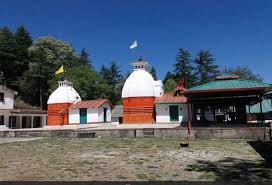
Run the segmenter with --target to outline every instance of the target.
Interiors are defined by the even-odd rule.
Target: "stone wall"
[[[71,138],[84,137],[114,137],[118,138],[123,137],[172,137],[187,138],[187,128],[183,128],[179,127],[180,128],[170,128],[140,129],[125,129],[91,130],[78,130],[74,129],[58,130],[37,130],[33,131],[29,130],[26,131],[22,130],[10,130],[0,131],[0,137],[67,137]],[[244,139],[242,138],[251,139],[264,139],[265,127],[246,127],[224,128],[205,128],[193,128],[192,133],[192,138],[203,139]]]

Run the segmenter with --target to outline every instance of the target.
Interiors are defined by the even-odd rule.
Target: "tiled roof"
[[[14,109],[10,112],[13,114],[47,114],[47,111],[45,110],[31,109]]]
[[[203,90],[220,89],[233,89],[238,88],[236,89],[251,88],[269,87],[272,87],[272,85],[271,84],[254,81],[237,79],[233,79],[229,80],[216,80],[209,83],[194,87],[188,90]]]
[[[108,99],[96,99],[94,100],[90,100],[80,101],[70,106],[69,109],[87,108],[98,108],[102,106],[103,104],[108,103],[109,103],[112,108],[112,105]]]
[[[174,96],[174,93],[170,92],[166,92],[168,93],[164,93],[161,97],[157,97],[155,100],[156,105],[157,104],[164,103],[183,103],[187,102],[187,98],[186,97],[182,95],[176,96]]]

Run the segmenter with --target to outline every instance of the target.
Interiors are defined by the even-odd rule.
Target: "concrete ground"
[[[191,140],[188,148],[181,148],[179,143],[183,140],[179,138],[125,138],[121,139],[113,138],[78,139],[64,138],[46,138],[36,140],[7,143],[0,143],[0,181],[7,180],[59,180],[63,181],[78,180],[96,180],[105,181],[120,180],[129,181],[158,180],[162,181],[166,180],[209,181],[223,180],[234,181],[240,180],[255,181],[272,180],[272,168],[268,167],[263,158],[244,140]]]

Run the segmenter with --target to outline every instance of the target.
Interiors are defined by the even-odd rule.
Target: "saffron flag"
[[[64,66],[62,65],[55,73],[55,74],[59,74],[64,73]]]
[[[130,45],[130,49],[133,49],[137,47],[137,40],[136,40]]]

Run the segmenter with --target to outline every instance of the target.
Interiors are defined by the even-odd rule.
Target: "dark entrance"
[[[80,108],[80,124],[86,124],[87,122],[87,109],[86,108],[82,108],[81,110]]]
[[[103,108],[104,114],[104,122],[107,122],[107,108]]]
[[[178,117],[179,113],[178,112],[178,105],[170,105],[169,108],[170,117],[170,121],[178,121],[179,120]]]

